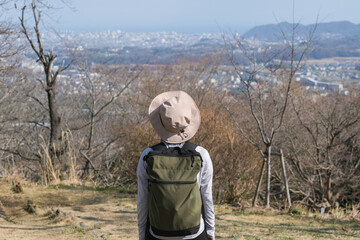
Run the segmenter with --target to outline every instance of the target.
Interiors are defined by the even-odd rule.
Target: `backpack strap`
[[[194,151],[198,145],[195,144],[188,141],[186,141],[183,146],[182,149],[186,150],[190,150]],[[152,147],[153,151],[160,151],[166,149],[167,149],[167,148],[164,142],[161,142],[157,144],[150,147],[151,149]]]
[[[153,151],[159,152],[164,150],[168,148],[166,147],[165,143],[161,142],[157,144],[150,147]]]
[[[199,146],[195,144],[188,141],[187,141],[182,148],[182,151],[195,156],[199,156],[201,160],[201,166],[203,166],[203,161],[201,156],[200,153],[195,150],[195,149]]]
[[[195,150],[198,145],[195,144],[188,141],[186,141],[183,146],[182,149],[189,150]],[[164,142],[161,142],[157,144],[150,147],[151,149],[152,147],[153,151],[159,151],[163,150],[167,148]]]
[[[164,142],[161,142],[151,147],[152,151],[147,154],[144,158],[144,161],[147,161],[147,158],[153,155],[176,156],[190,156],[188,155],[199,156],[201,159],[201,168],[203,165],[203,161],[201,157],[200,153],[195,150],[198,145],[195,144],[188,141],[187,142],[186,141],[182,147],[183,148],[175,147],[171,147],[167,148]]]
[[[195,151],[195,150],[198,145],[195,144],[188,141],[186,142],[185,143],[183,147],[181,148],[185,150]]]
[[[159,143],[150,147],[153,150],[149,152],[143,159],[145,162],[149,156],[152,155],[156,154],[161,153],[167,150],[167,149],[166,145],[162,142]]]

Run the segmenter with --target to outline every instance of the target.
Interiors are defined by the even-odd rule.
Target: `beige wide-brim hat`
[[[200,111],[192,98],[186,92],[180,91],[168,91],[160,94],[153,99],[149,108],[149,115],[150,121],[154,129],[161,139],[169,143],[179,143],[187,141],[193,137],[199,128],[201,121]]]

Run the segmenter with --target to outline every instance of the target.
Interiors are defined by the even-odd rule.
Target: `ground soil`
[[[45,240],[100,239],[102,235],[107,239],[138,239],[137,230],[136,207],[136,195],[117,188],[102,188],[68,185],[58,185],[45,187],[22,183],[24,193],[15,193],[11,190],[12,186],[11,182],[4,180],[0,180],[0,240],[15,240],[19,239],[34,240]],[[250,239],[360,239],[360,219],[339,219],[329,215],[311,214],[290,215],[283,212],[258,208],[251,208],[245,209],[238,206],[222,205],[215,205],[216,217],[216,239]],[[37,214],[27,212],[29,203],[36,209]]]

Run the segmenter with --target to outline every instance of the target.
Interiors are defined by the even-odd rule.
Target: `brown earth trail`
[[[57,185],[46,187],[23,183],[23,193],[14,193],[10,182],[0,179],[0,240],[71,240],[82,239],[86,240],[99,239],[138,239],[137,229],[136,194],[116,188],[101,188],[85,186]],[[216,218],[216,235],[217,239],[241,240],[246,239],[334,239],[360,239],[360,218],[339,218],[335,216],[305,213],[290,216],[286,213],[272,210],[264,210],[260,208],[243,209],[224,204],[215,206]],[[36,209],[37,215],[26,211],[28,202]]]

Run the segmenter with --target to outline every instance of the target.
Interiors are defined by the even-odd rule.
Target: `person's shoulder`
[[[203,147],[198,145],[195,149],[195,151],[197,151],[200,155],[202,159],[203,163],[204,170],[205,169],[211,169],[212,167],[212,162],[209,152]]]
[[[202,156],[204,154],[205,155],[209,155],[208,150],[203,147],[199,145],[197,145],[195,149],[195,151],[199,152]]]

